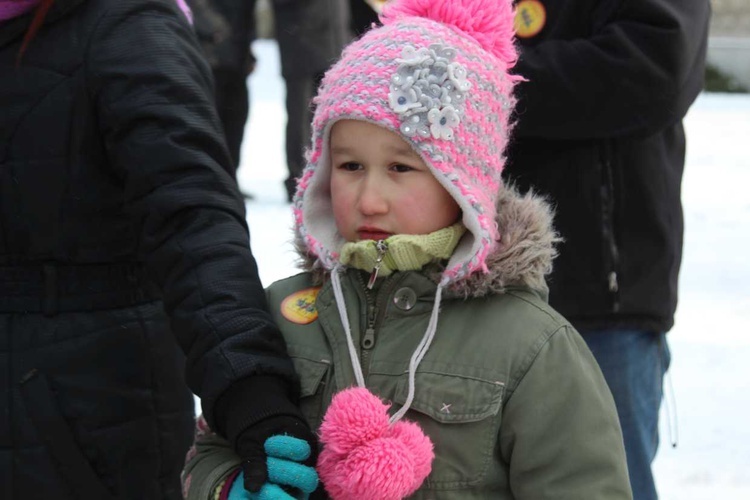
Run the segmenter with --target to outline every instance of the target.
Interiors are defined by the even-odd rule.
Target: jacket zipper
[[[610,258],[608,263],[609,267],[606,278],[607,286],[612,302],[612,312],[618,312],[620,307],[619,298],[619,278],[617,273],[619,262],[619,250],[615,239],[614,230],[614,175],[612,170],[610,146],[605,144],[601,162],[602,168],[602,179],[601,190],[602,206],[602,232]]]
[[[377,307],[369,288],[365,282],[360,272],[356,272],[357,276],[364,292],[367,312],[365,332],[360,341],[360,363],[364,379],[366,380],[369,372],[369,360],[370,352],[375,344],[375,322],[377,315]]]
[[[375,266],[371,273],[367,283],[365,283],[362,274],[358,272],[357,276],[363,288],[366,301],[367,320],[365,332],[360,343],[361,350],[360,361],[363,374],[366,381],[369,372],[370,352],[374,348],[376,340],[376,331],[375,327],[377,322],[379,309],[378,304],[380,298],[387,289],[386,285],[389,281],[390,277],[382,284],[374,300],[370,291],[372,290],[384,257],[388,249],[387,245],[382,239],[376,242],[376,248],[378,252]]]

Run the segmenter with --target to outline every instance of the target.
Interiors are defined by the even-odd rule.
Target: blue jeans
[[[662,398],[662,381],[670,362],[670,355],[665,334],[638,330],[616,329],[582,331],[581,334],[598,362],[614,398],[623,433],[631,486],[634,500],[654,500],[658,499],[651,468],[651,463],[655,457],[658,445],[658,430],[659,410]]]

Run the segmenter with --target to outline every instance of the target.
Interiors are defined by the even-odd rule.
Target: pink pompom
[[[513,66],[517,58],[517,54],[514,44],[514,12],[511,0],[392,0],[385,5],[381,18],[383,24],[388,24],[405,16],[416,16],[430,19],[459,29],[474,39],[486,50],[492,53],[506,64],[508,68]]]
[[[425,478],[430,474],[432,461],[434,457],[432,442],[415,422],[405,421],[398,421],[391,429],[391,437],[399,440],[405,444],[408,449],[415,450],[411,454],[413,460],[414,472],[415,476]]]
[[[388,407],[365,388],[352,388],[338,393],[334,396],[325,416],[320,428],[320,436],[325,436],[324,441],[330,450],[340,454],[346,454],[356,447],[383,435],[387,432],[389,426]]]
[[[414,493],[430,473],[434,453],[431,441],[414,422],[401,421],[389,426],[387,411],[389,407],[364,388],[354,388],[343,391],[335,396],[320,428],[320,435],[323,446],[317,465],[318,472],[328,494],[335,500],[353,499],[364,500],[399,500]]]

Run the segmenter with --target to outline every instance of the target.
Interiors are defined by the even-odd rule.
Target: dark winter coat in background
[[[360,36],[371,27],[373,23],[377,23],[379,22],[377,13],[373,10],[367,2],[363,0],[349,0],[349,5],[351,16],[351,20],[350,27],[353,35],[356,37]]]
[[[249,73],[255,61],[250,49],[250,45],[255,36],[255,0],[189,0],[188,3],[192,10],[195,31],[207,60],[213,70],[221,69],[245,74]]]
[[[298,78],[304,76],[318,75],[326,70],[339,57],[344,46],[350,41],[348,0],[271,0],[273,6],[275,35],[280,49],[285,55],[282,59],[282,74],[284,78]]]
[[[237,421],[247,422],[295,410],[284,390],[296,390],[296,379],[282,339],[269,314],[248,239],[243,202],[232,177],[231,166],[212,102],[210,75],[189,25],[172,0],[58,0],[16,69],[16,58],[32,14],[0,23],[0,375],[0,499],[180,499],[179,474],[192,434],[193,400],[185,384],[183,350],[187,355],[187,385],[202,398],[205,414],[213,421],[217,399]],[[278,401],[253,400],[254,405],[231,408],[220,395],[247,382],[243,377],[257,373],[271,375],[269,392]]]
[[[520,58],[515,71],[529,80],[518,86],[517,124],[505,175],[523,189],[531,187],[550,198],[556,209],[555,225],[564,239],[549,282],[551,304],[580,330],[605,327],[627,327],[666,332],[673,325],[683,238],[683,221],[680,194],[685,152],[685,137],[681,120],[701,89],[710,6],[706,0],[642,0],[634,3],[617,0],[544,0],[547,20],[537,35],[520,39]]]

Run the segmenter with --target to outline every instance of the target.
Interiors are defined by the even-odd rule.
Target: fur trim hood
[[[552,262],[557,254],[555,245],[562,240],[553,228],[553,212],[548,202],[538,195],[532,192],[522,195],[511,185],[506,185],[498,192],[496,221],[501,240],[495,250],[487,256],[488,273],[476,272],[458,281],[450,283],[446,289],[446,295],[462,297],[480,297],[503,292],[508,286],[523,286],[546,294],[547,288],[545,277],[552,271]],[[303,271],[311,272],[315,283],[322,284],[327,278],[328,273],[321,264],[308,250],[302,238],[296,233],[294,244],[299,257],[298,265]],[[435,265],[425,271],[436,283],[440,281],[443,267]]]

